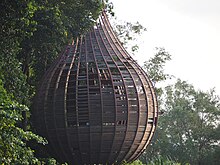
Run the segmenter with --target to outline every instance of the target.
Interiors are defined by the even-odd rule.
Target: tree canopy
[[[164,72],[164,66],[167,61],[171,60],[171,56],[164,49],[160,49],[153,58],[146,62],[144,66],[150,75],[151,78],[155,83],[164,81],[168,78],[173,78],[174,83],[166,85],[162,88],[157,87],[157,91],[159,104],[159,108],[162,113],[159,119],[158,127],[154,138],[151,145],[142,156],[141,159],[144,162],[150,162],[155,158],[159,157],[166,158],[185,164],[189,163],[193,165],[210,164],[217,165],[220,161],[220,157],[219,153],[220,147],[220,98],[212,88],[208,93],[197,89],[192,85],[185,81],[179,79],[175,79]]]
[[[44,144],[45,145],[47,143],[46,140],[30,131],[26,131],[20,127],[19,128],[19,124],[21,124],[22,120],[22,112],[25,111],[29,111],[29,109],[25,106],[18,103],[14,101],[12,101],[12,96],[8,94],[7,93],[3,87],[1,80],[0,83],[0,136],[0,164],[36,164],[40,161],[34,156],[34,150],[30,148],[27,144],[28,140],[29,141],[35,140],[38,143]]]

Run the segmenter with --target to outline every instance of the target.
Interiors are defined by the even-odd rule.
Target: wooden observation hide
[[[157,103],[154,89],[147,75],[125,50],[116,36],[108,20],[107,16],[104,11],[95,25],[88,33],[77,39],[73,45],[68,45],[63,53],[54,63],[46,73],[38,90],[35,101],[34,118],[36,119],[35,124],[39,134],[47,138],[49,142],[49,151],[58,161],[76,165],[87,164],[119,164],[124,160],[128,162],[137,159],[148,145],[155,131],[158,115]]]

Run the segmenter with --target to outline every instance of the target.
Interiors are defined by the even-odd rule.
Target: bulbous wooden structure
[[[36,119],[35,125],[39,133],[48,139],[49,143],[50,151],[59,161],[76,165],[87,164],[118,164],[124,160],[131,161],[139,157],[149,143],[154,133],[158,115],[157,103],[154,89],[147,75],[137,63],[128,54],[122,46],[114,33],[104,12],[103,12],[96,24],[87,34],[76,40],[74,44],[67,46],[63,53],[46,73],[41,84],[36,97],[35,102],[34,118]]]

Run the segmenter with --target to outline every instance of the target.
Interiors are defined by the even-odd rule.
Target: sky
[[[155,54],[155,47],[164,47],[172,56],[172,60],[168,62],[165,68],[166,73],[168,73],[189,83],[194,85],[198,89],[205,91],[215,87],[217,94],[220,95],[220,0],[135,0],[111,0],[114,5],[114,11],[119,20],[123,20],[133,22],[139,21],[143,26],[147,28],[147,32],[140,37],[138,42],[140,46],[139,52],[134,57],[142,67],[143,61],[147,60]]]

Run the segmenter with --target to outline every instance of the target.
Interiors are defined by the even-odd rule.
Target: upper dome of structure
[[[124,49],[115,35],[104,12],[103,12],[96,25],[86,34],[75,41],[74,45],[69,45],[60,57],[54,63],[46,73],[37,94],[35,101],[35,108],[34,112],[36,121],[35,124],[39,133],[49,140],[50,151],[58,161],[65,162],[76,165],[85,164],[108,164],[119,163],[123,161],[131,161],[139,157],[149,143],[154,133],[158,115],[157,103],[154,89],[147,75],[143,70]]]

